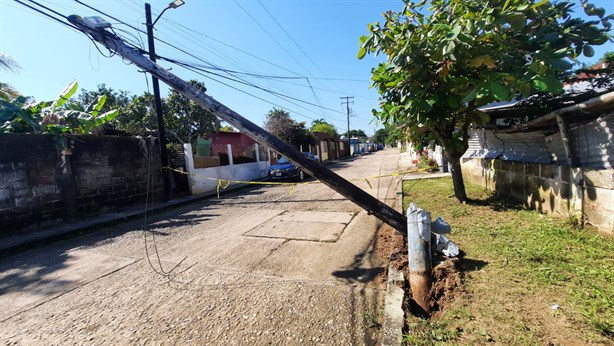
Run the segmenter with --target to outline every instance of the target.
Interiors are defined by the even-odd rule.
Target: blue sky
[[[402,9],[402,1],[353,0],[186,0],[186,4],[177,9],[167,11],[156,25],[155,36],[193,54],[201,60],[189,56],[161,42],[155,43],[158,55],[189,62],[256,74],[308,78],[304,79],[279,80],[245,77],[246,81],[283,95],[285,100],[270,93],[214,76],[202,76],[166,62],[159,63],[184,79],[200,79],[207,85],[208,94],[258,125],[263,125],[266,113],[274,107],[285,107],[294,119],[310,124],[313,119],[323,118],[333,124],[341,133],[347,129],[345,107],[341,105],[340,96],[353,96],[351,127],[372,134],[377,125],[372,120],[371,109],[378,107],[377,92],[369,87],[370,69],[381,60],[370,55],[361,60],[356,59],[359,37],[367,33],[367,24],[380,20],[382,11]],[[104,58],[88,38],[11,0],[0,0],[0,51],[9,55],[23,67],[17,75],[3,70],[0,79],[11,84],[23,94],[33,96],[40,100],[53,99],[71,80],[76,79],[82,88],[93,90],[101,82],[112,88],[140,94],[148,88],[145,77],[135,66],[126,64],[118,57]],[[145,30],[144,2],[139,0],[95,1],[82,1],[132,26]],[[54,1],[39,2],[63,14],[95,15],[104,16],[72,0]],[[129,27],[107,17],[120,35],[146,47],[146,37]],[[595,58],[583,61],[594,62],[606,52],[614,50],[614,45],[610,42],[596,49]],[[591,2],[605,8],[608,14],[614,13],[614,0],[599,0]],[[150,1],[155,16],[168,5],[168,1]],[[214,81],[211,77],[231,85],[239,91]],[[162,92],[165,96],[169,88],[163,87]]]

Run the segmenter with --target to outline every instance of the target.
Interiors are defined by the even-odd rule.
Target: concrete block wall
[[[51,136],[35,135],[1,134],[0,139],[0,189],[0,233],[6,233],[21,227],[21,225],[35,223],[60,217],[64,214],[60,182],[56,170],[59,161],[57,156],[55,139]]]
[[[144,202],[147,190],[148,172],[151,184],[150,189],[153,194],[153,200],[158,200],[162,197],[163,185],[161,175],[161,166],[157,142],[130,137],[98,136],[71,136],[68,141],[49,135],[21,134],[0,134],[0,186],[0,234],[11,234],[34,228],[46,221],[79,217],[102,211],[108,208],[120,207]],[[146,154],[151,151],[151,158]]]
[[[70,157],[77,194],[77,207],[80,214],[96,212],[105,207],[129,205],[135,203],[144,203],[147,191],[147,177],[150,173],[150,178],[154,183],[149,192],[161,199],[163,188],[160,171],[161,167],[157,143],[132,137],[100,136],[80,136],[80,142],[74,142],[74,148]],[[148,150],[151,150],[151,162],[148,157]]]
[[[463,175],[466,181],[483,186],[488,189],[522,202],[528,208],[562,217],[576,217],[579,221],[584,213],[585,223],[593,225],[605,233],[614,234],[614,170],[591,170],[567,167],[563,166],[528,163],[495,159],[465,158],[462,163]]]

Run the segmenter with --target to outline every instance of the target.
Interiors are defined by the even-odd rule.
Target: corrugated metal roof
[[[500,158],[505,160],[550,164],[551,160],[550,155],[546,149],[544,133],[539,132],[534,132],[530,133],[519,133],[497,134],[498,139],[503,143],[503,152]]]
[[[506,160],[539,163],[550,163],[551,159],[545,146],[545,139],[543,133],[525,133],[519,134],[515,133],[507,134],[496,133],[482,129],[480,130],[472,130],[469,134],[469,148],[463,156],[465,158],[498,158]]]

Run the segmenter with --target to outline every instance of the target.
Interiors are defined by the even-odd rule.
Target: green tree
[[[214,114],[204,109],[194,102],[188,99],[171,88],[165,102],[167,107],[164,118],[166,127],[166,131],[170,134],[169,139],[173,138],[179,143],[193,143],[197,137],[215,132],[220,128],[220,121]],[[207,89],[202,81],[191,80],[187,82],[205,93]]]
[[[601,59],[600,57],[599,63],[605,63],[614,64],[614,51],[610,51],[605,53],[604,54]]]
[[[134,135],[141,135],[155,133],[157,127],[156,114],[154,104],[154,95],[150,93],[146,92],[141,95],[131,97],[130,101],[127,106],[120,109],[120,113],[115,123],[116,128],[120,130],[125,131]],[[163,114],[168,114],[166,102],[162,102]]]
[[[282,109],[274,108],[267,113],[264,126],[267,131],[276,136],[281,140],[291,145],[304,145],[315,144],[315,136],[307,128],[305,122],[297,122],[290,117],[290,113]]]
[[[37,133],[43,133],[60,134],[64,133],[81,134],[88,134],[117,117],[119,110],[112,110],[102,113],[101,111],[106,101],[106,95],[99,96],[82,111],[76,110],[65,105],[78,88],[78,83],[74,80],[66,87],[54,101],[32,102],[33,98],[20,96],[10,101],[0,100],[0,119],[3,123],[0,127],[0,132]]]
[[[368,137],[364,131],[364,130],[359,129],[349,130],[349,137],[346,131],[346,134],[345,132],[346,138],[361,138],[363,139]]]
[[[384,124],[404,124],[412,141],[420,143],[435,143],[443,146],[446,158],[450,164],[456,198],[461,201],[467,200],[459,159],[468,147],[468,130],[472,124],[481,124],[489,121],[488,116],[477,108],[495,101],[508,101],[521,96],[527,98],[534,90],[556,94],[562,91],[561,75],[572,66],[569,60],[575,60],[581,53],[590,58],[594,53],[592,45],[600,45],[608,41],[611,16],[606,16],[604,10],[582,1],[585,13],[595,19],[586,21],[572,16],[574,4],[568,1],[557,2],[526,0],[434,0],[415,3],[404,0],[405,6],[401,12],[390,11],[383,14],[385,22],[368,25],[369,35],[360,38],[359,59],[368,54],[387,54],[387,61],[372,70],[373,84],[380,92],[380,109],[376,115]]]
[[[291,118],[289,112],[282,109],[274,108],[267,113],[265,122],[264,126],[266,130],[277,137],[281,140],[290,144],[292,135],[293,128],[296,126],[296,122]]]
[[[312,124],[310,129],[312,133],[313,132],[325,133],[333,137],[337,136],[337,132],[334,126],[323,119],[317,119],[312,122]]]
[[[296,146],[305,145],[312,145],[316,143],[316,138],[312,132],[307,128],[305,122],[295,122],[291,132],[291,138],[290,143]]]
[[[387,140],[388,135],[388,131],[386,128],[382,128],[377,130],[374,135],[374,139],[376,143],[387,143],[386,138]]]
[[[18,91],[14,89],[11,85],[0,80],[0,99],[7,101],[9,101],[19,96],[20,95]],[[7,70],[13,72],[17,72],[21,67],[10,57],[4,53],[0,52],[0,70]],[[4,76],[1,72],[0,76]]]
[[[108,87],[103,83],[97,85],[97,90],[93,91],[89,91],[83,88],[80,93],[75,99],[68,102],[68,106],[74,109],[82,110],[97,99],[98,97],[103,95],[106,96],[106,101],[101,111],[105,112],[112,109],[119,109],[120,113],[130,105],[132,98],[130,92],[125,90],[115,90],[110,87]]]

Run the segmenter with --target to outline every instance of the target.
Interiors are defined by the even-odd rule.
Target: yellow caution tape
[[[164,167],[167,169],[182,174],[195,176],[204,179],[217,181],[217,185],[216,189],[218,198],[219,198],[220,189],[225,189],[234,183],[239,184],[262,185],[273,185],[290,186],[290,193],[291,198],[294,194],[296,185],[304,185],[322,183],[318,180],[310,182],[303,182],[299,183],[293,182],[281,182],[259,181],[230,180],[217,178],[209,177],[196,173],[192,173],[168,167]],[[394,172],[389,174],[359,178],[352,178],[346,180],[351,181],[364,180],[372,190],[373,188],[370,179],[378,179],[388,177],[397,177],[401,175],[427,171],[424,169],[415,169],[413,170]]]

